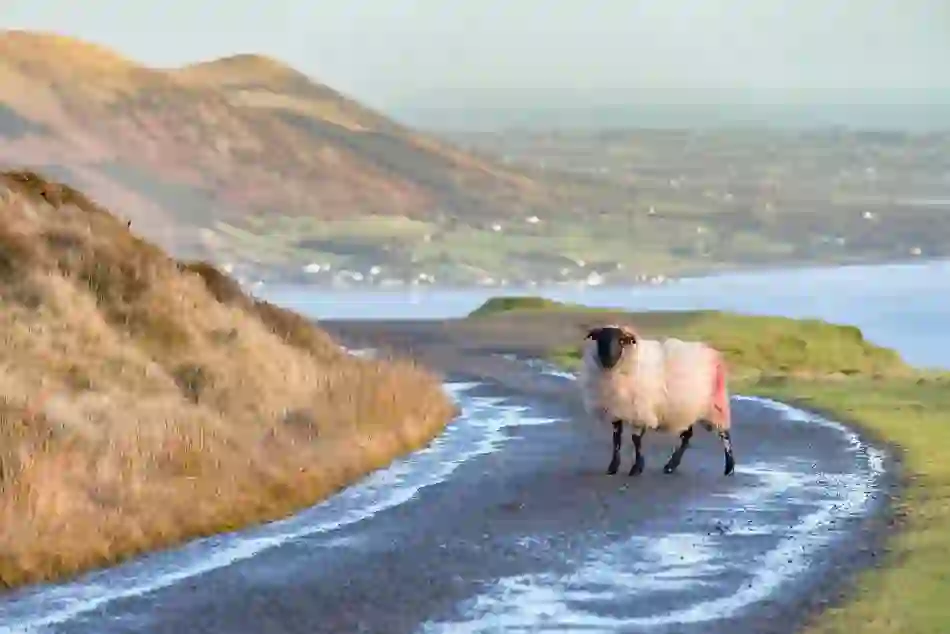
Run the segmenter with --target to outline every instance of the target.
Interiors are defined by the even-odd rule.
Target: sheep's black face
[[[587,338],[593,340],[597,347],[597,356],[601,366],[605,369],[611,369],[618,364],[623,354],[624,347],[631,346],[636,343],[636,338],[621,328],[615,327],[594,328],[588,333]]]

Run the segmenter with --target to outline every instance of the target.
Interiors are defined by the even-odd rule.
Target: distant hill
[[[240,55],[175,69],[149,69],[103,47],[71,38],[37,32],[5,31],[0,32],[0,166],[35,168],[80,187],[105,204],[126,210],[137,229],[178,252],[193,255],[213,243],[221,224],[244,226],[249,218],[296,218],[333,219],[378,216],[425,220],[436,215],[462,217],[482,214],[487,209],[502,217],[551,204],[548,192],[530,177],[456,149],[396,123],[278,61],[257,55]]]
[[[950,227],[945,221],[950,189],[950,133],[919,135],[819,130],[828,115],[861,127],[863,120],[843,112],[760,111],[750,114],[686,107],[625,106],[574,110],[554,100],[543,111],[514,113],[514,127],[589,127],[592,131],[455,135],[422,133],[448,121],[435,110],[416,114],[412,128],[364,106],[279,61],[258,55],[240,55],[169,69],[148,68],[95,44],[45,33],[0,30],[0,169],[27,168],[74,186],[105,207],[122,210],[134,231],[179,257],[210,260],[244,281],[275,278],[342,285],[625,283],[686,272],[787,263],[843,262],[947,256]],[[912,119],[925,128],[950,119],[940,105],[928,108],[882,106],[864,113],[876,121]],[[811,130],[656,130],[691,124],[728,128],[735,119]],[[469,109],[448,117],[463,128],[477,128],[499,114]]]

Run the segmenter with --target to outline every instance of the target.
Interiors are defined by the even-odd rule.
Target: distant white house
[[[336,282],[344,283],[349,282],[361,282],[364,278],[363,274],[357,271],[353,271],[344,269],[338,272],[334,278]]]
[[[587,277],[585,281],[588,286],[598,286],[604,283],[604,277],[600,274],[596,272],[591,272]]]

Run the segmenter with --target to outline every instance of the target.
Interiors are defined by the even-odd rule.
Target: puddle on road
[[[504,631],[534,631],[575,629],[587,632],[644,631],[693,624],[703,630],[711,622],[732,617],[768,598],[802,576],[842,532],[837,526],[845,520],[866,513],[884,470],[884,453],[866,444],[846,426],[776,401],[734,395],[735,400],[753,401],[780,414],[787,420],[834,429],[844,439],[856,465],[852,473],[817,473],[810,460],[795,459],[743,465],[742,475],[753,483],[703,498],[699,506],[684,510],[694,530],[683,532],[682,514],[677,523],[664,526],[660,521],[647,535],[626,539],[591,554],[569,575],[535,574],[505,578],[489,586],[482,594],[459,606],[458,620],[426,623],[420,630],[428,634],[450,632],[459,634]],[[574,380],[574,376],[537,361],[530,364],[546,374]]]
[[[883,454],[865,445],[848,428],[778,403],[759,401],[793,419],[834,427],[847,438],[861,473],[829,476],[807,472],[807,461],[743,466],[743,472],[754,484],[702,499],[702,505],[691,510],[694,530],[684,532],[682,524],[658,528],[656,537],[634,537],[588,555],[569,576],[531,575],[503,579],[462,608],[465,617],[458,623],[427,623],[426,631],[476,632],[495,631],[500,626],[537,631],[543,622],[590,631],[613,631],[617,629],[708,622],[742,610],[769,595],[802,572],[834,535],[824,529],[837,519],[866,510],[869,495],[883,470]],[[0,599],[0,634],[39,633],[61,623],[87,624],[98,632],[108,632],[109,619],[121,615],[121,600],[145,595],[244,560],[302,537],[330,533],[412,500],[422,489],[445,481],[460,466],[481,455],[490,454],[512,439],[507,431],[518,426],[551,424],[555,419],[528,416],[528,407],[506,403],[504,399],[474,396],[478,383],[450,383],[445,386],[462,407],[462,413],[430,446],[375,473],[332,498],[293,517],[260,528],[196,541],[178,550],[152,556],[63,585],[28,589]],[[733,515],[738,506],[745,510],[739,526],[729,525],[723,534],[702,530],[716,519]],[[785,525],[779,531],[769,518],[794,506],[795,530]],[[692,599],[675,611],[650,612],[651,605],[668,605],[671,593]],[[538,367],[550,375],[566,378],[574,376],[555,369]],[[741,558],[730,554],[740,542],[748,543]],[[523,547],[542,547],[528,540]],[[372,351],[351,351],[369,357]],[[748,512],[758,519],[747,523]]]
[[[322,503],[289,518],[254,529],[197,540],[175,550],[148,556],[108,570],[91,573],[71,583],[29,588],[0,598],[0,634],[39,634],[58,624],[82,621],[96,624],[97,631],[107,631],[105,611],[121,600],[142,596],[253,557],[263,552],[300,538],[333,532],[410,501],[423,489],[443,482],[459,467],[476,457],[494,452],[510,439],[507,430],[518,426],[548,424],[557,420],[527,416],[527,407],[504,403],[505,399],[470,395],[481,383],[453,382],[445,385],[447,391],[460,405],[462,412],[429,446],[393,463]],[[356,356],[372,356],[372,350],[350,350]]]

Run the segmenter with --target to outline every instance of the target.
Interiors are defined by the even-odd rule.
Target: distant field
[[[363,271],[376,264],[385,276],[408,279],[426,272],[440,282],[474,282],[480,280],[545,283],[598,277],[617,282],[644,276],[774,264],[825,264],[944,257],[950,255],[950,134],[909,134],[836,131],[776,132],[748,130],[693,132],[638,130],[594,133],[521,133],[456,135],[451,139],[470,153],[516,167],[550,189],[562,205],[513,217],[492,216],[491,210],[462,217],[447,213],[422,221],[398,217],[370,217],[338,222],[286,218],[278,214],[255,217],[228,231],[236,251],[271,254],[276,261],[323,262]],[[534,214],[541,219],[535,225],[527,221]]]

